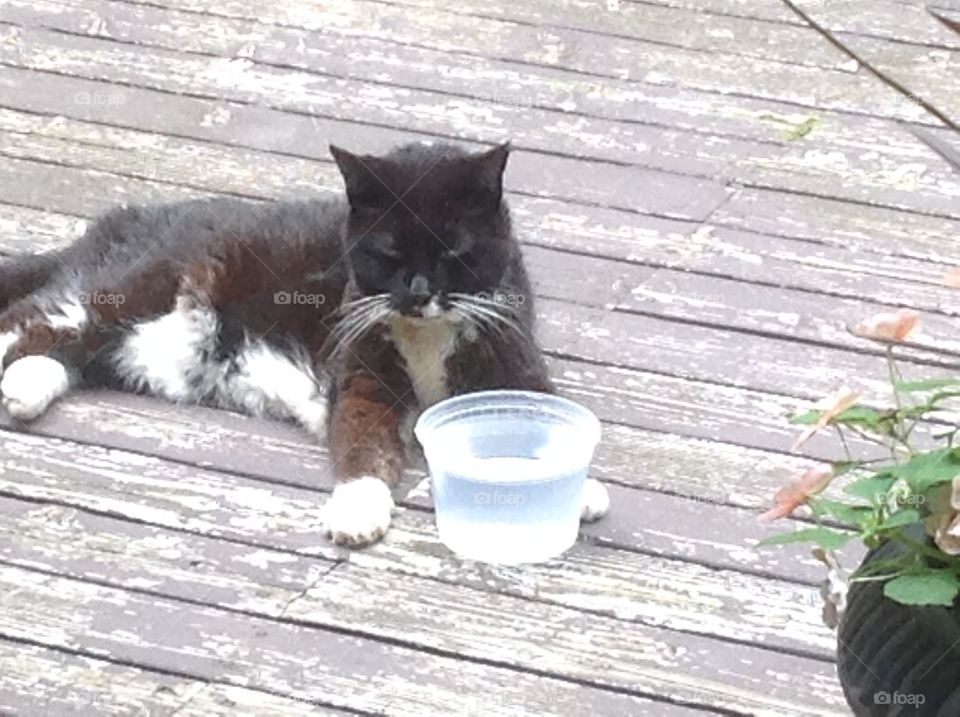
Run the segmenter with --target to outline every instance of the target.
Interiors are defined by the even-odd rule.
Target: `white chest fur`
[[[416,395],[421,405],[425,408],[449,396],[446,364],[447,360],[453,351],[460,335],[460,327],[456,322],[443,319],[426,319],[401,317],[391,319],[391,337],[404,361]]]

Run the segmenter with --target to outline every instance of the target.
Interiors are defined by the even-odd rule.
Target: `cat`
[[[32,421],[74,386],[105,386],[294,421],[315,436],[326,434],[337,484],[324,509],[324,530],[335,543],[357,547],[376,541],[388,530],[394,505],[390,488],[400,480],[417,412],[449,396],[486,389],[554,390],[534,336],[532,291],[503,196],[503,177],[510,146],[472,153],[454,145],[418,143],[402,146],[383,156],[359,155],[330,146],[345,185],[345,198],[265,203],[214,197],[153,206],[122,206],[95,220],[78,240],[59,252],[0,263],[0,402],[16,420]],[[585,490],[583,519],[598,519],[608,508],[606,488],[592,479]]]

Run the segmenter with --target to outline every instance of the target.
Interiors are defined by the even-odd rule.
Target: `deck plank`
[[[852,34],[899,41],[903,43],[951,48],[960,51],[960,35],[951,31],[933,15],[936,2],[906,3],[895,0],[857,0],[841,3],[832,3],[819,0],[794,0],[795,4],[810,15],[820,25],[832,33]]]
[[[0,491],[7,496],[84,508],[115,517],[309,555],[361,561],[366,565],[522,596],[535,596],[553,603],[697,633],[832,655],[832,636],[820,623],[817,588],[788,581],[591,544],[579,543],[561,560],[502,572],[455,558],[439,543],[431,515],[421,510],[399,509],[387,538],[369,549],[352,553],[333,546],[320,536],[323,497],[315,492],[264,483],[125,452],[77,445],[53,439],[3,433],[0,438],[6,456],[0,460]],[[502,579],[488,583],[490,577],[500,574]],[[758,616],[745,622],[744,615]]]
[[[4,0],[0,11],[0,256],[60,247],[108,205],[222,194],[265,200],[340,191],[327,140],[373,152],[409,139],[454,139],[473,146],[515,140],[507,182],[515,223],[535,285],[542,343],[560,391],[597,412],[605,433],[590,474],[609,483],[613,505],[608,519],[586,527],[565,558],[522,568],[496,568],[458,559],[441,546],[421,470],[407,471],[388,538],[364,551],[339,549],[320,535],[321,511],[333,485],[326,449],[291,426],[131,395],[78,392],[33,426],[0,431],[0,713],[268,714],[846,714],[833,663],[835,639],[820,620],[821,566],[803,549],[759,549],[759,538],[809,522],[755,523],[774,489],[815,461],[839,456],[833,436],[818,436],[796,455],[786,415],[851,379],[875,401],[885,390],[878,348],[849,334],[848,325],[875,311],[910,305],[926,313],[921,333],[900,351],[911,373],[952,371],[960,348],[960,294],[942,285],[945,271],[960,264],[960,176],[903,124],[916,123],[952,143],[956,139],[916,97],[956,120],[953,63],[960,40],[919,1],[797,2],[824,30],[811,26],[789,4],[767,0],[531,0],[527,3],[415,0],[259,4],[251,0]],[[850,59],[825,31],[904,88],[896,89]]]
[[[9,638],[34,640],[47,647],[71,648],[82,653],[227,682],[345,708],[381,712],[397,701],[422,715],[448,715],[469,700],[482,700],[488,714],[682,714],[669,704],[526,673],[451,658],[324,630],[303,630],[290,623],[246,614],[240,616],[220,609],[43,574],[14,567],[0,566],[0,583],[7,592],[0,622],[0,634]]]
[[[822,566],[802,549],[783,551],[756,548],[757,540],[789,527],[759,525],[753,519],[779,485],[802,470],[808,459],[609,424],[590,472],[609,483],[615,507],[609,519],[584,528],[584,534],[594,541],[669,557],[676,556],[706,564],[814,583],[822,578]],[[127,450],[200,467],[236,473],[269,482],[280,482],[313,491],[329,492],[333,484],[327,469],[328,455],[323,446],[291,426],[206,409],[171,406],[160,401],[119,394],[93,394],[65,401],[33,428],[42,435]],[[402,497],[424,477],[421,471],[411,471],[398,494]],[[401,504],[429,508],[432,504],[417,491]],[[633,516],[648,515],[643,530],[639,530]]]
[[[520,668],[536,670],[592,684],[636,692],[655,692],[671,699],[739,709],[784,708],[790,711],[804,709],[792,701],[802,699],[794,686],[777,691],[769,704],[756,699],[763,682],[777,675],[751,666],[747,659],[733,670],[721,668],[722,650],[705,638],[669,633],[571,609],[407,575],[398,594],[396,578],[378,568],[342,564],[277,606],[260,600],[261,594],[275,589],[267,570],[258,572],[265,585],[239,583],[231,593],[212,588],[222,573],[231,573],[235,562],[271,564],[304,562],[286,553],[229,546],[204,538],[98,518],[68,508],[31,506],[25,511],[13,501],[0,501],[0,512],[19,515],[0,555],[7,564],[61,574],[107,585],[200,601],[205,605],[243,610],[283,621],[293,621],[318,629],[334,628],[376,636]],[[811,660],[785,656],[777,671],[796,669],[829,677],[830,665],[819,667]],[[200,555],[204,576],[183,577],[189,558]],[[410,608],[400,612],[379,597],[390,592]],[[64,539],[72,546],[68,553],[58,547]],[[580,636],[589,636],[588,647]]]
[[[637,201],[669,201],[683,175],[688,207],[669,206],[660,213],[703,219],[701,207],[724,195],[717,186],[710,191],[694,186],[710,177],[764,187],[816,193],[828,189],[845,199],[958,217],[957,199],[960,195],[960,182],[947,164],[903,129],[882,125],[883,139],[861,136],[841,144],[786,140],[774,145],[585,117],[570,118],[564,113],[486,101],[465,101],[403,87],[377,86],[318,75],[303,78],[297,91],[289,87],[279,102],[273,84],[280,70],[247,61],[174,54],[158,50],[145,57],[116,43],[31,31],[30,53],[44,55],[40,62],[75,74],[89,55],[92,67],[79,69],[79,75],[98,77],[108,66],[135,83],[156,87],[159,75],[166,84],[180,77],[181,88],[159,85],[167,89],[185,89],[187,82],[195,93],[199,82],[210,83],[209,95],[250,102],[251,91],[267,102],[286,109],[318,112],[345,121],[364,119],[393,127],[465,139],[496,136],[513,139],[519,148],[589,157],[598,164],[582,166],[581,171],[591,172],[590,182],[565,187],[567,158],[538,156],[536,168],[526,169],[521,157],[513,174],[531,184],[538,178],[540,193],[548,187],[554,195],[579,189],[582,199],[633,209]],[[637,185],[646,186],[647,200],[617,188]],[[641,167],[603,166],[603,162],[636,162]],[[349,92],[351,102],[335,101],[331,93]],[[144,65],[164,58],[163,71]],[[63,58],[64,45],[82,44]],[[377,144],[381,146],[397,141],[395,134]],[[234,63],[228,73],[222,62]],[[672,179],[657,172],[677,173]],[[510,138],[503,134],[505,127],[511,127]],[[367,132],[368,143],[377,133]]]
[[[332,487],[324,469],[329,457],[324,446],[293,426],[198,406],[181,406],[147,397],[109,392],[83,392],[57,403],[48,414],[30,427],[33,433],[142,453],[179,462],[269,480],[280,480],[305,489],[322,490]],[[806,456],[764,450],[735,444],[604,422],[604,437],[592,467],[597,477],[624,485],[659,491],[706,504],[728,505],[757,510],[767,505],[771,492],[791,475],[799,473],[809,460]]]
[[[0,153],[22,157],[36,157],[96,170],[109,167],[114,171],[172,184],[200,168],[199,177],[231,177],[220,184],[219,191],[252,192],[263,199],[281,191],[291,196],[313,195],[318,184],[331,192],[340,183],[333,165],[264,155],[211,145],[172,140],[156,135],[41,118],[0,110],[0,126],[13,132],[6,143],[0,140]],[[610,286],[619,286],[618,291],[599,295],[603,304],[624,305],[630,309],[737,328],[745,331],[786,334],[864,351],[871,350],[868,343],[850,336],[846,324],[889,307],[818,297],[777,287],[739,285],[735,282],[687,276],[669,271],[622,270],[612,262],[597,263],[596,271],[587,274],[610,276]],[[542,276],[561,279],[553,283],[566,299],[569,287],[581,275],[582,261],[541,251],[532,265],[543,267]],[[933,336],[949,337],[956,332],[947,320],[934,317],[929,328]],[[924,337],[918,344],[956,351],[957,346]],[[677,284],[688,285],[689,302],[675,298]],[[97,196],[103,208],[110,204],[111,196]],[[580,291],[581,295],[595,294],[595,289],[589,286]],[[800,317],[811,314],[810,325]],[[200,181],[198,189],[213,187]],[[275,170],[264,173],[265,164]],[[275,179],[259,180],[264,174]],[[52,135],[36,133],[47,129]]]
[[[837,37],[842,43],[887,77],[906,88],[910,96],[921,99],[938,110],[952,122],[954,127],[960,126],[960,51],[960,47],[932,47],[907,44],[876,38],[840,33]],[[931,16],[931,23],[937,22]]]
[[[743,58],[733,54],[710,53],[618,38],[606,38],[601,46],[591,34],[557,28],[548,30],[491,19],[460,16],[420,8],[360,2],[328,7],[274,6],[266,11],[248,0],[231,0],[214,4],[201,0],[176,0],[178,7],[189,7],[202,12],[294,26],[308,31],[343,32],[352,36],[371,37],[447,51],[462,52],[492,59],[506,58],[523,63],[560,68],[595,76],[726,93],[732,92],[808,106],[824,107],[904,119],[920,119],[919,112],[873,78],[845,71],[827,70],[761,59],[751,60],[752,67],[768,81],[759,83],[742,72]],[[440,35],[430,28],[444,28]],[[826,90],[828,85],[841,91]],[[207,18],[211,25],[218,20]]]
[[[176,148],[188,148],[202,157],[224,161],[224,182],[244,176],[231,168],[242,154],[275,165],[277,177],[288,177],[293,189],[298,188],[311,159],[328,160],[325,143],[315,140],[319,135],[347,145],[359,141],[355,124],[238,105],[89,82],[77,86],[72,78],[0,67],[0,81],[10,88],[7,101],[25,109],[97,121],[97,125],[61,120],[67,127],[50,127],[51,119],[10,116],[14,125],[68,138],[72,133],[99,143],[117,137],[140,146],[151,161],[136,161],[124,151],[111,159],[138,176],[149,178],[165,169],[167,177],[177,165]],[[854,126],[830,118],[801,142],[789,142],[777,149],[762,141],[750,144],[706,135],[686,135],[659,129],[628,127],[629,133],[642,132],[638,142],[606,143],[590,142],[587,151],[596,156],[631,157],[659,168],[646,175],[651,180],[694,162],[700,171],[758,186],[772,185],[775,204],[780,190],[794,192],[831,186],[830,177],[843,177],[837,192],[851,199],[869,198],[876,203],[884,193],[894,202],[906,203],[916,212],[954,211],[960,186],[948,164],[903,128],[890,125]],[[509,180],[514,190],[559,193],[576,201],[595,199],[607,185],[600,186],[593,194],[583,194],[578,186],[558,185],[532,170],[527,161],[541,162],[542,156],[525,158],[521,152],[519,167],[511,169]],[[689,218],[696,207],[678,208],[678,202],[655,182],[645,190],[625,198],[622,189],[603,199],[602,203],[624,204],[641,211],[673,214]],[[364,131],[362,145],[375,150],[412,136],[396,130],[375,128]],[[78,94],[87,97],[116,98],[120,104],[72,102],[69,98]],[[190,142],[148,134],[162,129],[207,142]],[[921,229],[932,222],[922,214],[906,215]],[[139,132],[101,127],[103,123],[135,126]],[[956,254],[955,243],[943,241],[939,252]],[[281,158],[248,151],[242,148],[285,153]],[[551,151],[557,147],[555,138],[535,146]],[[222,144],[240,145],[232,159]],[[226,125],[208,120],[223,111]],[[913,244],[908,234],[896,237],[908,247]],[[199,181],[180,174],[179,181]],[[582,151],[582,145],[571,144],[572,151]],[[710,207],[710,194],[700,207]],[[562,167],[550,176],[563,176]],[[86,88],[71,93],[70,86]],[[871,213],[871,207],[856,210]]]
[[[584,30],[606,36],[644,40],[666,45],[711,52],[723,52],[750,57],[758,57],[792,63],[836,69],[848,60],[841,52],[819,41],[815,34],[801,24],[787,23],[765,26],[752,18],[704,12],[704,6],[693,7],[671,6],[667,4],[625,2],[605,5],[584,0],[562,0],[555,2],[540,0],[513,4],[500,0],[489,2],[470,0],[451,6],[437,0],[392,0],[391,4],[452,12],[473,17],[488,17],[534,25],[539,27]],[[789,20],[788,13],[777,16]]]
[[[808,239],[839,247],[863,248],[883,254],[904,256],[935,261],[948,267],[960,263],[957,244],[948,240],[960,230],[957,221],[949,217],[901,212],[889,208],[860,205],[854,206],[827,196],[809,196],[752,188],[740,190],[711,216],[710,221],[726,226],[751,230],[763,234]]]
[[[243,687],[208,682],[111,663],[105,660],[23,643],[16,643],[0,639],[0,713],[18,715],[46,715],[89,714],[92,709],[99,715],[177,715],[181,717],[231,717],[238,714],[268,717],[337,717],[351,713]]]

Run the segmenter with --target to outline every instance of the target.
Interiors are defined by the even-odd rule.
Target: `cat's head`
[[[332,145],[331,150],[343,177],[350,209],[345,249],[358,288],[364,296],[382,296],[391,311],[408,316],[431,318],[447,316],[457,296],[485,296],[497,291],[516,254],[503,201],[503,175],[509,152],[508,144],[474,154],[448,144],[410,144],[382,156],[356,155]]]

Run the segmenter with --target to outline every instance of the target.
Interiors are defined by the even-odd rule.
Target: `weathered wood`
[[[776,528],[756,526],[752,514],[808,459],[784,452],[796,434],[783,416],[854,374],[878,396],[881,382],[875,348],[848,335],[844,324],[880,308],[910,305],[931,313],[912,357],[942,364],[959,314],[958,295],[940,285],[945,268],[958,264],[959,177],[891,117],[935,125],[927,113],[852,64],[785,5],[761,0],[485,3],[469,0],[455,7],[427,0],[256,6],[251,0],[51,3],[8,0],[0,10],[0,31],[0,196],[0,254],[54,246],[85,218],[111,204],[223,192],[263,199],[306,195],[340,185],[325,150],[327,139],[373,151],[409,138],[445,137],[484,143],[514,137],[517,150],[508,180],[517,223],[537,285],[544,338],[560,388],[603,416],[605,435],[592,474],[610,482],[614,509],[562,560],[523,569],[496,569],[456,560],[439,543],[423,497],[405,497],[386,542],[349,554],[319,537],[320,508],[330,489],[325,451],[288,426],[110,394],[72,398],[35,427],[37,435],[0,433],[0,557],[10,563],[0,622],[34,643],[44,662],[17,663],[22,671],[73,669],[37,683],[58,711],[84,712],[84,699],[117,692],[118,713],[143,693],[141,712],[296,713],[312,709],[301,697],[367,713],[575,713],[622,714],[685,714],[696,708],[777,714],[840,714],[843,705],[829,661],[835,640],[819,623],[818,566],[800,550],[757,550],[756,541]],[[906,3],[903,27],[893,31],[880,3],[833,32],[877,47],[900,43],[911,58],[938,47],[903,40],[918,27],[920,2]],[[1,680],[30,712],[29,685],[4,673]],[[808,454],[837,457],[832,439],[818,436]],[[362,644],[361,658],[338,650]]]
[[[709,218],[711,222],[766,234],[815,240],[834,246],[869,250],[877,253],[935,260],[948,267],[960,263],[956,241],[960,225],[955,219],[896,211],[888,208],[859,205],[854,208],[844,202],[822,197],[776,192],[762,189],[749,188],[738,191]]]
[[[875,304],[775,286],[711,277],[663,268],[643,267],[528,247],[525,253],[538,295],[588,305],[600,310],[579,320],[595,320],[600,328],[614,331],[616,327],[634,331],[635,340],[659,333],[655,324],[643,326],[635,317],[623,316],[624,312],[652,315],[658,320],[672,319],[752,334],[778,336],[881,356],[884,348],[851,333],[853,325],[878,312],[890,312],[903,305],[919,308],[906,291],[891,305]],[[911,338],[904,354],[915,359],[955,365],[960,356],[960,292],[943,290],[949,301],[936,306],[937,313],[925,317],[923,329]],[[539,302],[547,328],[558,322],[562,331],[566,318],[583,311],[578,307],[560,307],[549,300]],[[772,360],[781,353],[777,349],[767,350],[753,335],[742,337],[747,348]],[[683,343],[685,329],[671,327],[677,340]],[[608,353],[605,360],[632,365]],[[793,347],[792,351],[802,353],[805,349]],[[837,370],[846,370],[839,361]],[[642,355],[634,351],[634,360]],[[939,312],[954,314],[950,318]]]
[[[42,211],[49,207],[51,196],[62,197],[56,209],[60,213],[84,216],[93,216],[111,205],[128,202],[147,203],[193,198],[199,195],[197,191],[175,185],[134,179],[107,172],[78,169],[63,165],[3,157],[0,167],[0,183],[6,200],[23,207]],[[103,197],[111,197],[112,201],[105,203]]]
[[[240,143],[270,151],[306,153],[318,158],[325,157],[325,145],[315,141],[318,133],[339,143],[354,144],[357,140],[355,127],[341,122],[313,118],[256,107],[218,104],[214,101],[163,95],[154,92],[4,68],[0,68],[0,79],[9,84],[8,100],[26,108],[77,116],[103,122],[128,124],[149,130],[165,130],[230,144]],[[837,139],[840,153],[846,158],[876,152],[876,148],[890,147],[892,164],[906,156],[915,157],[918,161],[907,163],[913,176],[919,166],[940,167],[940,172],[949,172],[947,165],[907,131],[897,127],[892,135],[870,134],[861,123]],[[933,243],[935,252],[959,260],[953,237],[960,223],[917,215],[903,215],[911,224],[911,232],[898,232],[892,237],[907,250]],[[152,177],[170,160],[157,149],[154,162],[136,161],[130,166],[129,150],[109,160],[127,165],[138,176]],[[201,158],[214,155],[225,167],[206,175],[225,185],[235,173],[224,170],[235,165],[223,150],[202,145],[193,149]],[[386,146],[405,138],[403,133],[377,129],[364,132],[363,147],[375,140],[378,146]],[[282,179],[290,171],[296,178],[302,177],[303,163],[288,165],[286,159],[252,155],[277,167],[272,174]],[[859,214],[878,214],[875,209],[859,206],[854,210],[839,202],[831,213],[847,223],[855,223]],[[678,204],[673,197],[666,204],[661,192],[641,192],[640,208],[667,209]],[[85,97],[124,98],[123,104],[109,105],[105,102],[71,103],[63,100],[79,93]],[[134,133],[130,141],[146,148],[164,146],[164,140]],[[868,248],[892,233],[879,220],[871,229],[875,241],[858,243]],[[792,195],[764,193],[775,206],[794,200]],[[598,211],[592,208],[567,209],[575,217]],[[827,157],[834,153],[829,142],[816,156]],[[873,182],[878,172],[862,171],[862,180]],[[226,125],[208,120],[212,116],[230,118]],[[895,185],[898,175],[894,170],[883,175]],[[203,181],[195,172],[178,181]],[[619,224],[631,223],[634,234],[639,230],[626,214]],[[825,122],[823,132],[836,124],[834,120]],[[658,220],[647,219],[645,224],[657,226]],[[740,194],[755,195],[754,190],[743,190]],[[903,197],[912,194],[901,186]],[[100,128],[88,130],[96,137]],[[895,218],[897,213],[879,212]],[[865,260],[853,257],[854,264]],[[153,111],[162,105],[164,112]],[[241,191],[256,191],[250,186]]]
[[[514,4],[501,0],[485,3],[480,0],[470,0],[451,6],[435,0],[399,0],[390,4],[442,10],[475,17],[480,16],[527,23],[541,27],[585,30],[607,36],[624,37],[697,50],[771,59],[791,64],[817,66],[834,69],[847,69],[848,58],[835,48],[824,45],[810,28],[791,23],[761,25],[754,20],[731,15],[710,14],[691,8],[631,2],[604,4],[581,0],[562,0],[553,4],[544,0]]]
[[[180,5],[204,12],[325,32],[344,32],[352,36],[370,37],[449,51],[456,51],[566,69],[597,76],[726,93],[733,92],[810,106],[834,108],[906,119],[919,119],[916,109],[871,77],[864,77],[845,71],[825,70],[760,59],[750,61],[755,72],[766,79],[763,84],[755,82],[753,76],[742,72],[743,59],[733,54],[709,53],[613,37],[605,39],[601,46],[591,34],[554,27],[548,30],[484,17],[463,17],[427,9],[360,2],[333,6],[274,6],[265,10],[245,0],[232,0],[215,4],[198,0],[178,0]],[[825,91],[827,85],[839,91]]]
[[[850,49],[881,73],[907,89],[911,96],[920,98],[938,110],[953,122],[955,126],[960,126],[960,56],[960,48],[929,47],[839,33],[838,38],[842,44]]]
[[[251,192],[265,198],[274,193],[314,195],[318,184],[332,190],[340,181],[332,165],[258,155],[216,145],[200,145],[149,134],[70,123],[0,110],[0,126],[16,130],[7,143],[0,141],[0,152],[23,157],[44,156],[83,167],[113,167],[115,171],[172,183],[196,170],[198,163],[210,162],[210,172],[201,171],[199,190],[219,186],[220,191]],[[813,299],[809,294],[756,285],[745,288],[735,282],[684,275],[662,270],[652,272],[598,262],[595,271],[586,272],[587,276],[608,275],[612,290],[597,297],[601,302],[693,321],[737,327],[744,330],[797,336],[870,351],[870,344],[849,334],[846,324],[886,308],[822,298]],[[533,267],[542,266],[542,275],[553,279],[565,298],[596,294],[591,285],[578,292],[563,284],[576,283],[584,274],[581,259],[539,252],[540,261],[532,261]],[[929,328],[933,336],[949,337],[954,332],[948,322],[934,318]],[[917,343],[943,349],[956,349],[960,346],[928,338]],[[682,290],[690,298],[676,297],[678,284],[694,285]],[[103,155],[104,142],[110,142],[117,148]],[[273,171],[263,172],[266,163],[281,165]],[[126,149],[132,144],[141,150],[135,154]],[[42,128],[54,136],[33,133]],[[145,145],[158,145],[152,154]],[[802,316],[813,315],[809,326]],[[629,292],[625,301],[616,300]],[[265,182],[259,176],[273,177]],[[59,140],[65,134],[70,141]],[[556,296],[556,289],[546,288]],[[825,315],[816,319],[817,311]]]
[[[10,563],[122,586],[161,593],[229,608],[271,615],[279,615],[289,603],[323,578],[337,563],[321,557],[308,558],[290,553],[198,537],[189,533],[158,530],[154,527],[91,514],[71,508],[2,498],[0,502],[1,534],[0,558]]]
[[[402,581],[378,567],[344,566],[324,574],[277,606],[260,599],[262,593],[275,590],[269,571],[260,571],[261,585],[231,579],[235,562],[293,566],[304,559],[281,552],[241,548],[195,536],[94,517],[77,510],[51,506],[42,507],[0,500],[0,512],[13,518],[0,550],[4,563],[109,583],[110,587],[144,589],[175,598],[188,598],[212,606],[243,609],[269,617],[300,622],[320,628],[333,627],[515,667],[545,672],[597,685],[738,709],[768,708],[829,703],[837,697],[834,689],[826,700],[810,700],[795,682],[770,694],[762,690],[767,674],[745,659],[735,672],[725,668],[722,645],[704,638],[623,622],[617,619],[408,575]],[[802,658],[779,656],[778,671],[801,670],[814,679],[818,673],[828,677],[833,667]],[[189,556],[203,555],[203,577],[184,571]],[[758,664],[766,657],[756,648],[748,648]],[[396,600],[409,607],[397,612]],[[69,540],[68,552],[59,546]],[[742,696],[729,696],[736,689]]]
[[[49,210],[40,210],[0,203],[0,254],[34,253],[52,250],[63,246],[65,242],[78,235],[85,222],[81,217],[57,213]]]
[[[56,404],[46,415],[30,427],[38,434],[148,454],[182,463],[291,484],[311,490],[328,490],[333,486],[323,468],[329,458],[324,446],[290,425],[202,407],[174,405],[158,399],[110,392],[80,392]],[[699,502],[729,505],[757,510],[767,505],[772,490],[804,467],[808,459],[804,457],[606,422],[592,469],[597,477],[624,485],[651,489]],[[693,528],[697,523],[682,523]]]
[[[931,6],[937,3],[906,3],[895,0],[848,0],[842,3],[825,2],[821,0],[794,0],[795,4],[810,16],[818,24],[832,33],[853,34],[895,40],[912,44],[960,49],[960,35],[952,32],[934,17]]]
[[[155,86],[157,75],[182,77],[196,93],[198,76],[214,83],[209,92],[245,102],[253,90],[274,106],[313,112],[321,105],[324,112],[344,121],[379,114],[381,124],[473,140],[505,138],[502,127],[509,126],[517,146],[547,152],[560,152],[618,162],[635,162],[649,169],[583,165],[581,171],[591,172],[590,181],[578,183],[581,198],[613,206],[642,209],[651,201],[623,191],[624,186],[645,186],[644,195],[668,202],[681,179],[664,177],[651,170],[691,174],[683,182],[706,182],[696,176],[707,175],[753,184],[806,192],[830,192],[853,200],[944,214],[956,214],[960,182],[941,159],[931,158],[927,149],[907,132],[890,143],[891,127],[882,124],[882,141],[861,127],[858,138],[822,146],[818,139],[770,144],[714,137],[602,119],[578,118],[573,124],[566,114],[490,101],[454,102],[445,96],[402,88],[345,88],[335,85],[339,103],[324,88],[334,84],[330,78],[318,74],[299,95],[288,89],[281,104],[276,105],[276,94],[267,87],[279,71],[244,59],[234,61],[232,74],[213,67],[216,59],[192,56],[168,57],[162,73],[142,65],[156,59],[154,54],[144,57],[122,50],[123,45],[85,42],[99,48],[103,58],[81,73],[96,77],[104,64],[116,62],[116,55],[127,53],[122,67],[114,71],[127,74],[134,83]],[[521,159],[513,171],[520,183],[539,187],[535,193],[570,197],[574,187],[566,188],[568,159],[548,156],[527,170]],[[700,200],[706,189],[689,186],[684,195],[687,204],[659,210],[670,215],[703,218],[699,204],[710,204],[719,195],[717,186]],[[63,43],[84,43],[83,38],[51,36],[54,46],[36,50],[51,62]],[[69,71],[73,73],[81,57],[90,53],[79,49],[69,54]],[[341,101],[344,91],[352,98],[351,104]],[[193,35],[193,25],[187,24],[183,32]],[[139,79],[129,74],[142,67]],[[163,25],[142,23],[134,27]],[[905,154],[917,160],[905,161]]]
[[[438,541],[431,515],[421,511],[399,510],[386,540],[366,550],[352,553],[335,547],[320,536],[321,498],[317,493],[263,483],[125,452],[24,435],[1,433],[0,490],[5,495],[84,508],[126,519],[305,554],[368,561],[362,564],[523,596],[537,596],[559,605],[588,609],[630,620],[653,620],[661,626],[828,654],[833,639],[820,624],[816,588],[672,559],[579,543],[561,560],[502,573],[502,579],[488,584],[492,570],[451,556]]]
[[[248,715],[252,717],[331,717],[350,713],[243,687],[207,682],[121,665],[91,656],[82,656],[33,645],[0,640],[0,713],[16,715],[46,715],[88,714],[128,716],[133,715],[155,716],[175,714],[179,717],[232,717],[236,715]]]
[[[696,10],[711,15],[725,15],[786,23],[803,24],[801,20],[784,5],[777,3],[772,3],[767,0],[625,0],[625,2]]]
[[[802,549],[785,553],[755,547],[757,540],[790,527],[759,525],[753,520],[759,509],[767,507],[776,488],[802,471],[806,458],[750,450],[716,442],[699,441],[607,423],[591,472],[610,484],[614,509],[607,519],[583,529],[592,541],[668,556],[675,555],[705,564],[811,582],[821,580],[823,567]],[[333,485],[327,467],[328,456],[324,447],[291,426],[200,408],[184,408],[137,396],[98,393],[81,395],[60,405],[32,429],[43,435],[128,450],[194,465],[288,484],[314,491],[329,491]],[[398,495],[403,496],[423,479],[423,473],[411,470]],[[417,491],[402,504],[431,508],[431,501]],[[644,530],[637,530],[636,515],[645,515]]]
[[[449,715],[470,700],[481,701],[487,714],[671,714],[671,705],[545,677],[417,651],[408,647],[322,630],[305,630],[293,624],[82,582],[0,565],[0,582],[6,594],[0,621],[0,636],[31,640],[48,647],[68,647],[86,655],[101,656],[170,671],[341,707],[381,713],[397,702],[419,715]]]
[[[3,111],[0,128],[11,132],[0,145],[0,154],[11,157],[57,162],[66,166],[100,168],[141,178],[182,184],[206,191],[226,192],[256,196],[302,196],[315,194],[317,185],[340,186],[339,176],[324,145],[324,165],[314,161],[191,142],[156,134],[70,122],[61,117],[48,118]],[[570,177],[574,159],[514,152],[508,181],[513,191],[533,195],[571,198],[589,203],[607,203],[633,210],[654,208],[665,213],[691,218],[704,217],[726,199],[726,193],[717,182],[607,163],[577,160],[578,177],[585,185],[574,184]],[[622,192],[622,186],[643,186],[654,196],[662,197],[653,204]],[[274,176],[265,183],[259,178],[268,173]]]

